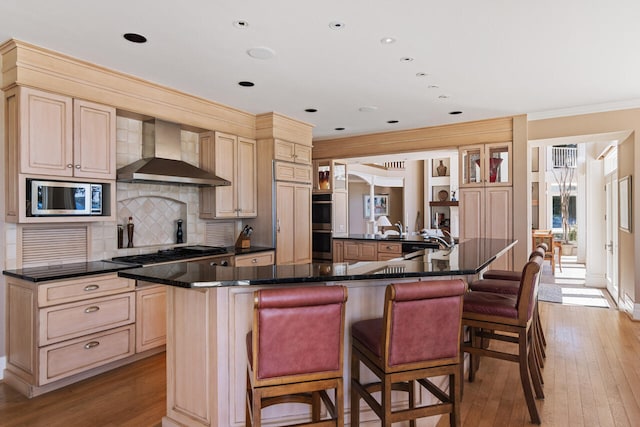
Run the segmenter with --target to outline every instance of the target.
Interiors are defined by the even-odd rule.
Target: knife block
[[[250,248],[250,237],[248,236],[243,232],[241,232],[237,240],[236,239],[235,247],[243,249]]]

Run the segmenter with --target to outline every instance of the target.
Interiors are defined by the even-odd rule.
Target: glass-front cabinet
[[[502,143],[483,144],[468,146],[464,146],[459,149],[461,187],[493,185],[511,185],[511,142],[504,142]]]
[[[347,191],[347,185],[346,164],[330,160],[324,161],[314,161],[314,168],[316,172],[314,176],[314,192],[320,192]]]

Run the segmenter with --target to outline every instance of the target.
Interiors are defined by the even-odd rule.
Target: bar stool
[[[415,419],[440,414],[449,413],[450,426],[460,426],[461,372],[461,357],[460,348],[462,299],[466,289],[466,283],[459,279],[392,284],[386,287],[384,317],[355,322],[352,326],[351,389],[351,427],[358,427],[360,419],[360,397],[367,403],[381,420],[383,426],[389,426],[393,423],[410,420],[410,426],[415,426]],[[439,403],[416,407],[414,392],[415,381],[425,388]],[[408,393],[408,409],[392,410],[391,390],[400,390]],[[361,362],[377,377],[376,382],[368,383],[361,381]],[[448,375],[448,391],[441,389],[428,378]],[[372,396],[375,392],[380,392],[379,401]]]
[[[473,382],[478,365],[477,360],[482,355],[518,363],[523,391],[532,423],[540,424],[541,421],[534,397],[534,390],[537,398],[543,398],[542,384],[532,348],[534,339],[533,332],[535,304],[543,258],[538,256],[525,265],[517,295],[498,294],[490,292],[472,291],[465,295],[462,324],[469,327],[469,341],[462,342],[462,350],[470,355],[469,381]],[[517,351],[507,351],[495,350],[483,345],[485,340],[496,340],[517,345]]]
[[[289,402],[311,404],[311,422],[305,425],[325,425],[344,426],[343,364],[345,307],[347,298],[347,289],[343,286],[311,286],[259,290],[254,293],[253,328],[247,335],[247,352],[248,356],[247,385],[246,426],[261,426],[261,409],[272,405]],[[321,420],[321,401],[326,408],[331,420]],[[333,389],[333,403],[326,391]]]
[[[517,295],[522,277],[522,271],[500,270],[489,270],[484,272],[481,279],[475,280],[470,283],[469,289],[473,291],[491,292],[505,294]],[[544,358],[546,358],[546,339],[540,319],[537,301],[536,299],[535,316],[535,324],[536,348],[540,355],[540,367],[544,366]],[[541,242],[531,253],[529,257],[529,261],[538,256],[545,258],[547,245]]]

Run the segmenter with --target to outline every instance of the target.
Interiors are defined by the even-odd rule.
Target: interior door
[[[605,243],[606,249],[606,282],[609,293],[617,304],[619,296],[618,279],[618,243],[617,239],[618,221],[618,210],[617,175],[615,172],[608,175],[605,179],[606,219],[605,223],[606,231],[606,239]]]

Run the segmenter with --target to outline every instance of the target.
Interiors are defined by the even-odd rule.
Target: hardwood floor
[[[0,382],[0,427],[52,427],[56,426],[73,427],[117,427],[156,427],[161,425],[161,419],[166,414],[165,353],[162,353],[95,377],[31,399],[26,398],[5,384]]]
[[[546,364],[543,370],[545,400],[537,400],[543,426],[637,426],[640,421],[640,329],[640,323],[634,322],[624,313],[611,309],[541,303],[541,315],[548,343]],[[494,359],[483,358],[474,384],[465,380],[463,401],[461,406],[462,425],[466,427],[487,426],[503,426],[514,427],[531,425],[519,379],[517,364]],[[438,427],[449,424],[442,419]]]
[[[637,426],[640,418],[640,323],[631,321],[626,314],[610,309],[541,303],[541,314],[548,342],[546,365],[543,372],[546,400],[538,401],[543,426]],[[164,353],[74,385],[28,400],[4,384],[0,384],[0,426],[105,426],[158,427],[165,412],[165,370]],[[531,425],[521,388],[516,364],[499,360],[483,358],[475,383],[465,382],[462,406],[462,423],[464,427],[497,426],[519,427]],[[449,425],[443,419],[437,426]]]

